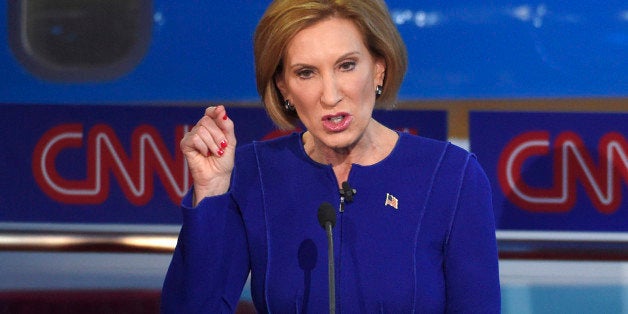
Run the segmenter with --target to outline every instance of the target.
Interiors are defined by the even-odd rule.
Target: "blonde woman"
[[[271,3],[257,27],[254,44],[257,85],[267,112],[280,128],[302,125],[304,131],[266,142],[257,142],[236,148],[234,125],[225,106],[211,107],[180,143],[191,170],[195,186],[183,201],[183,227],[163,289],[162,308],[165,313],[221,313],[234,312],[244,284],[250,271],[252,301],[259,313],[323,313],[329,311],[326,235],[317,222],[317,210],[323,202],[334,204],[336,221],[333,240],[335,251],[335,309],[342,313],[443,313],[448,312],[497,313],[501,310],[495,230],[489,182],[473,155],[450,144],[394,131],[374,120],[371,114],[376,106],[393,104],[406,69],[406,50],[384,2],[379,0],[276,0]]]

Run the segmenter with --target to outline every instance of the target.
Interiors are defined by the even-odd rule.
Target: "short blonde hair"
[[[405,45],[393,21],[383,0],[275,0],[269,6],[259,22],[254,35],[254,49],[257,89],[268,115],[280,129],[290,129],[295,127],[299,120],[295,112],[291,112],[284,109],[284,100],[275,83],[275,78],[283,69],[283,62],[289,41],[301,30],[310,26],[326,18],[333,17],[345,18],[354,22],[364,37],[364,43],[373,56],[385,60],[386,68],[382,95],[376,99],[376,105],[391,105],[395,103],[399,89],[407,68],[407,54]]]

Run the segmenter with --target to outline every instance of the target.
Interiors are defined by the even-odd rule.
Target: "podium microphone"
[[[335,225],[336,221],[336,215],[335,210],[330,203],[324,202],[319,206],[318,213],[318,219],[320,224],[325,230],[327,234],[328,246],[328,264],[329,286],[329,304],[330,314],[335,314],[335,277],[334,256],[333,241],[332,230]]]

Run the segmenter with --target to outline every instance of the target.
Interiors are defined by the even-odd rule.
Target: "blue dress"
[[[304,151],[300,134],[295,133],[272,141],[251,143],[238,148],[229,193],[203,199],[196,208],[191,208],[191,192],[183,200],[183,225],[162,292],[162,309],[164,313],[233,313],[250,270],[252,300],[259,313],[326,313],[329,307],[328,290],[327,238],[317,219],[317,211],[322,202],[329,202],[336,207],[337,222],[334,231],[336,313],[500,313],[500,295],[495,225],[488,179],[473,155],[448,143],[402,133],[390,155],[378,163],[370,166],[353,165],[347,182],[357,192],[352,201],[344,204],[342,213],[338,210],[341,200],[336,178],[331,166],[314,162]]]

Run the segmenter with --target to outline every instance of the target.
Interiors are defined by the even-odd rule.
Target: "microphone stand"
[[[329,304],[330,314],[335,314],[335,278],[334,255],[333,241],[332,230],[332,224],[329,222],[325,222],[325,227],[327,235],[328,245],[328,264],[329,290],[328,288],[329,294]]]
[[[334,257],[333,240],[332,229],[336,222],[336,211],[330,203],[325,202],[320,205],[318,212],[318,221],[322,228],[326,231],[328,243],[328,261],[329,303],[330,314],[335,314],[336,303],[335,300],[335,278]]]

